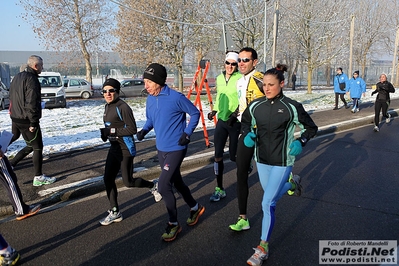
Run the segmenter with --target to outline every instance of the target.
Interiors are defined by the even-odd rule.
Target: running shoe
[[[266,250],[262,247],[261,246],[257,246],[257,248],[253,248],[254,252],[255,251],[253,255],[247,260],[247,264],[250,265],[256,265],[254,266],[262,265],[263,261],[265,261],[268,257],[268,250]]]
[[[297,175],[293,175],[293,177],[291,172],[290,176],[289,181],[290,182],[295,184],[295,189],[292,189],[287,191],[288,195],[292,196],[293,195],[297,196],[301,196],[302,188],[301,183],[300,185],[301,179],[301,177]]]
[[[375,132],[379,132],[379,127],[378,126],[374,126],[373,131]]]
[[[39,186],[51,184],[55,182],[56,180],[57,179],[53,177],[49,177],[43,174],[39,176],[35,176],[33,182],[33,186]]]
[[[210,201],[215,202],[220,201],[221,198],[225,198],[226,196],[226,192],[218,187],[217,188],[216,186],[215,191],[210,198]]]
[[[154,180],[153,181],[154,185],[152,189],[150,189],[150,191],[154,197],[155,201],[158,202],[162,200],[162,196],[158,191],[158,181],[160,180],[156,179]]]
[[[20,215],[17,215],[16,220],[22,220],[31,216],[35,215],[41,208],[41,204],[36,204],[38,205],[34,205],[30,206],[29,211],[28,213]]]
[[[249,220],[247,219],[245,219],[240,216],[239,216],[237,221],[236,223],[229,226],[230,229],[234,231],[238,231],[249,230],[250,228]]]
[[[202,216],[205,210],[205,207],[199,204],[198,205],[198,210],[196,211],[190,210],[190,216],[187,220],[187,225],[193,226],[194,225],[198,222],[199,217]]]
[[[108,216],[102,220],[100,222],[101,225],[108,225],[114,222],[121,222],[123,219],[123,217],[121,213],[120,212],[116,212],[112,210],[108,210]]]
[[[13,265],[17,265],[17,264],[20,259],[20,255],[15,249],[11,248],[11,253],[6,254],[2,254],[0,257],[0,265],[3,266]]]
[[[172,241],[177,237],[177,234],[181,232],[182,228],[179,224],[175,225],[168,223],[167,222],[167,226],[165,230],[165,233],[162,234],[162,239],[167,242]]]
[[[391,119],[391,115],[388,113],[388,117],[386,119],[386,123],[390,123]]]

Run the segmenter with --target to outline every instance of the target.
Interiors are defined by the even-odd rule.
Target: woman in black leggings
[[[372,92],[372,96],[373,94],[378,93],[376,98],[375,105],[375,116],[374,121],[375,125],[373,130],[376,132],[380,131],[379,130],[379,118],[381,110],[382,108],[382,116],[386,118],[386,123],[389,123],[390,121],[391,116],[388,112],[388,108],[390,103],[390,97],[389,93],[393,93],[396,91],[391,83],[387,81],[387,77],[386,74],[381,74],[380,76],[380,80],[381,81],[376,84],[376,90]]]

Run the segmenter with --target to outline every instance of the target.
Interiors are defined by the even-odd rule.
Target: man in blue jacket
[[[333,110],[338,110],[338,98],[340,98],[342,102],[343,102],[346,109],[350,108],[349,107],[345,99],[345,95],[348,85],[348,80],[349,82],[348,76],[344,73],[343,72],[341,67],[340,67],[336,69],[336,75],[334,78],[334,84],[335,102],[335,106]]]
[[[158,152],[158,156],[162,172],[159,177],[158,192],[162,195],[168,212],[169,218],[165,232],[162,236],[164,241],[173,241],[182,229],[177,220],[177,213],[176,200],[172,186],[176,188],[190,208],[190,215],[186,221],[187,225],[192,226],[198,222],[198,218],[204,213],[205,208],[196,201],[192,196],[190,190],[183,180],[181,175],[180,168],[182,162],[186,154],[190,138],[199,121],[200,114],[198,109],[181,93],[170,88],[165,84],[167,75],[166,68],[158,63],[152,63],[146,69],[143,76],[145,87],[148,93],[146,104],[146,122],[141,131],[136,134],[138,140],[143,140],[145,135],[154,128],[156,135],[156,145]],[[189,114],[190,118],[188,125],[187,123],[186,114]]]

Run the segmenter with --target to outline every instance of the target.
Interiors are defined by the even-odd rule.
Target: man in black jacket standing
[[[19,73],[14,77],[10,87],[10,106],[9,110],[12,123],[12,130],[13,136],[11,143],[18,139],[22,133],[22,135],[27,145],[26,147],[19,151],[10,163],[13,167],[21,160],[33,151],[33,162],[35,175],[33,182],[33,186],[38,186],[50,184],[55,182],[57,178],[52,178],[47,176],[42,173],[43,155],[42,156],[43,148],[42,134],[39,123],[42,114],[41,99],[41,86],[38,77],[43,69],[43,59],[39,56],[33,55],[29,57],[25,70]]]

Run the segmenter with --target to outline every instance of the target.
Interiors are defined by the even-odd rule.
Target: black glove
[[[371,97],[372,96],[377,93],[377,90],[375,90],[371,93]]]
[[[143,140],[145,136],[148,132],[149,131],[144,130],[140,130],[140,131],[136,133],[136,136],[139,141]]]
[[[184,131],[180,138],[178,144],[182,146],[184,146],[190,143],[190,138]]]
[[[237,113],[235,112],[233,113],[232,113],[226,122],[229,127],[232,127],[233,125],[237,120]]]
[[[110,128],[100,128],[101,135],[101,139],[105,142],[107,141],[108,137],[110,134]]]
[[[207,116],[210,121],[212,121],[217,112],[218,111],[213,111],[209,113],[208,114]]]

